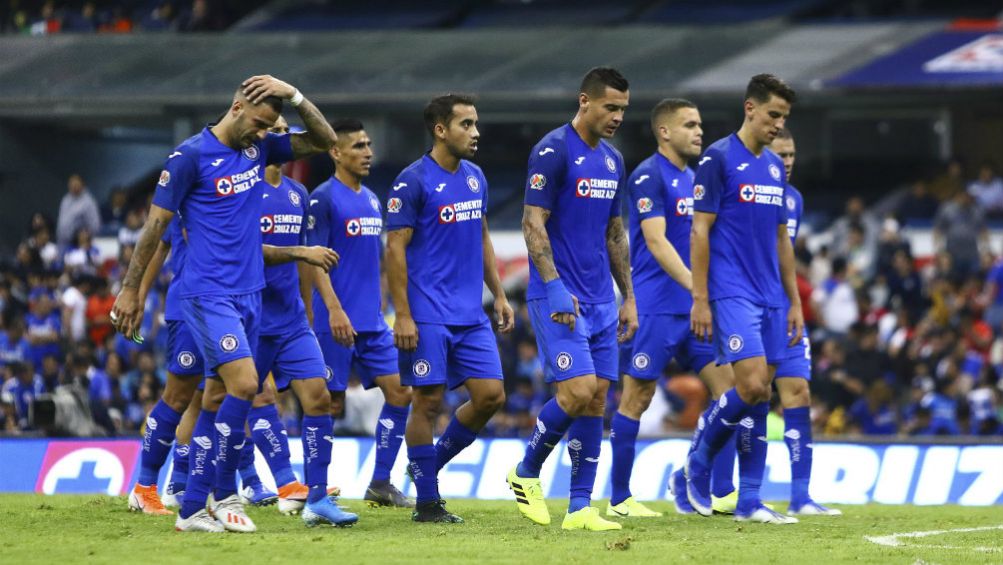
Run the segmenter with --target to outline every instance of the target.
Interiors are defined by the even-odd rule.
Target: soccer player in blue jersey
[[[569,455],[572,461],[569,508],[561,528],[598,531],[622,528],[620,524],[603,519],[597,509],[590,505],[602,441],[604,408],[609,385],[618,379],[618,342],[629,340],[637,329],[637,315],[630,270],[629,249],[621,215],[620,196],[627,175],[622,155],[607,142],[619,128],[629,101],[628,82],[616,69],[601,67],[590,70],[581,82],[578,113],[572,121],[547,134],[530,152],[523,222],[523,231],[531,260],[527,300],[548,382],[556,383],[557,394],[542,409],[522,462],[510,471],[507,479],[521,513],[536,523],[546,525],[551,522],[538,475],[545,460],[567,431]],[[610,273],[625,299],[618,311]]]
[[[484,283],[493,294],[498,331],[509,332],[514,326],[514,315],[501,284],[487,222],[488,184],[480,168],[471,162],[479,143],[478,118],[472,97],[451,94],[433,98],[424,109],[424,122],[433,139],[432,149],[397,175],[387,202],[387,239],[386,262],[389,286],[396,313],[394,336],[402,384],[413,387],[412,408],[405,431],[410,472],[417,490],[416,508],[412,515],[415,522],[459,523],[463,519],[447,511],[438,491],[437,472],[470,443],[504,402],[503,376],[495,336],[481,303]],[[446,388],[465,387],[471,399],[459,407],[437,443],[432,445],[434,426]]]
[[[374,471],[364,499],[372,506],[414,507],[414,502],[399,491],[390,481],[390,474],[402,443],[411,399],[411,388],[401,385],[397,352],[390,329],[383,317],[380,287],[382,248],[382,210],[378,197],[361,182],[368,176],[373,157],[372,142],[358,119],[335,121],[332,125],[339,139],[329,153],[335,165],[334,175],[315,189],[310,198],[310,220],[307,235],[309,243],[334,249],[344,261],[327,275],[315,272],[317,290],[313,298],[313,323],[325,360],[331,372],[328,384],[336,415],[342,412],[349,374],[354,368],[366,388],[379,387],[385,399],[375,431],[376,449]]]
[[[839,510],[826,507],[813,501],[809,493],[813,448],[810,408],[811,352],[809,338],[806,334],[802,340],[787,348],[782,360],[776,365],[774,383],[780,398],[785,425],[784,439],[789,449],[792,479],[790,505],[788,513],[794,515],[820,515],[837,516],[843,513]],[[783,162],[787,183],[784,202],[788,213],[787,229],[792,245],[796,240],[803,215],[803,196],[790,182],[796,158],[796,147],[791,131],[783,127],[769,147]]]
[[[229,108],[219,121],[180,144],[168,158],[160,178],[147,221],[112,312],[118,331],[132,337],[141,323],[142,307],[137,301],[140,282],[161,237],[176,212],[183,216],[190,246],[180,282],[183,315],[204,358],[207,376],[217,373],[220,379],[208,379],[204,398],[212,398],[218,389],[227,394],[216,413],[204,408],[196,424],[193,442],[216,450],[214,515],[230,530],[253,531],[257,528],[246,515],[236,491],[235,476],[239,452],[244,444],[247,415],[260,383],[252,360],[257,343],[262,290],[265,286],[260,230],[261,178],[264,166],[328,151],[336,136],[318,109],[293,86],[268,75],[248,78],[237,91]],[[219,524],[207,514],[208,484],[190,479],[175,527],[180,530],[218,531]],[[296,107],[307,128],[304,133],[287,135],[268,134],[267,129],[277,121],[285,99]]]
[[[707,417],[705,427],[687,461],[687,498],[699,514],[712,515],[710,484],[712,460],[723,445],[737,433],[739,468],[739,497],[735,512],[735,520],[785,524],[798,521],[763,506],[759,491],[766,463],[766,425],[773,368],[782,360],[788,346],[801,342],[804,321],[795,279],[793,249],[788,235],[783,163],[773,152],[765,150],[782,128],[796,97],[794,91],[774,75],[762,74],[751,78],[745,95],[743,123],[739,131],[712,144],[701,159],[694,183],[694,215],[691,242],[693,289],[692,327],[698,338],[715,340],[718,363],[732,363],[736,385],[723,395]]]
[[[640,417],[650,404],[664,369],[674,357],[681,366],[699,374],[716,398],[733,386],[731,366],[715,364],[715,352],[711,345],[696,338],[690,327],[692,276],[689,269],[690,234],[693,210],[693,172],[687,163],[700,156],[702,145],[702,124],[699,111],[692,102],[681,99],[665,99],[652,108],[651,127],[658,146],[656,153],[641,163],[629,177],[631,267],[639,320],[639,329],[633,340],[621,346],[621,372],[623,376],[623,389],[617,413],[613,416],[610,437],[612,452],[612,494],[606,512],[607,516],[654,517],[662,515],[649,509],[632,497],[629,484],[633,465]],[[685,479],[681,471],[673,474],[673,495],[678,491],[677,510],[683,513],[691,512],[685,499]],[[727,486],[731,486],[734,455],[733,450],[729,458],[723,453],[718,455],[728,468],[718,475]]]

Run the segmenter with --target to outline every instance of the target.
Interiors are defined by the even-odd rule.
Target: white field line
[[[892,534],[884,536],[864,536],[866,540],[879,545],[890,547],[904,547],[932,549],[941,549],[960,550],[965,549],[982,552],[997,552],[1003,550],[1001,547],[989,547],[983,546],[971,547],[967,547],[943,545],[906,545],[900,538],[921,538],[952,533],[963,533],[996,530],[1003,530],[1003,525],[997,526],[990,526],[970,528],[963,528],[944,530],[922,531]]]

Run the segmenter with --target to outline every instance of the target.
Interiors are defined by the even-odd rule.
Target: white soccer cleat
[[[797,508],[789,508],[787,512],[791,515],[810,516],[840,516],[843,514],[841,510],[833,508],[829,508],[810,500],[809,502]]]
[[[166,508],[179,508],[184,495],[184,490],[175,493],[171,487],[171,484],[168,484],[161,499],[163,504]]]
[[[246,515],[244,507],[237,494],[233,494],[221,501],[214,502],[211,507],[212,514],[222,525],[226,530],[241,533],[251,533],[256,531],[256,527],[252,520]]]
[[[183,518],[179,515],[176,520],[175,527],[176,531],[187,532],[223,533],[226,531],[222,524],[210,515],[206,510],[202,509],[191,516],[187,518]]]
[[[751,522],[780,525],[793,524],[800,522],[797,518],[778,513],[761,505],[750,513],[746,514],[741,514],[736,511],[734,520],[740,522]]]

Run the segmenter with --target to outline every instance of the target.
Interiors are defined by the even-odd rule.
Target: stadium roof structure
[[[733,95],[742,91],[750,75],[772,71],[809,96],[839,93],[830,86],[837,77],[944,27],[944,22],[794,25],[775,20],[741,24],[712,26],[632,26],[589,28],[340,31],[336,33],[269,33],[105,35],[68,35],[44,37],[0,36],[0,118],[54,118],[163,117],[220,108],[243,78],[269,72],[294,84],[318,103],[352,108],[395,105],[410,107],[446,90],[477,93],[483,106],[529,114],[565,107],[575,94],[578,81],[585,70],[600,63],[616,66],[630,79],[632,98],[640,102],[657,100],[669,94],[696,96]]]

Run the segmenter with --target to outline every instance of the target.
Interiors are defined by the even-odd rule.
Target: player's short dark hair
[[[426,128],[430,134],[434,136],[434,132],[436,124],[442,124],[448,126],[454,114],[453,110],[456,105],[468,105],[473,106],[475,103],[475,99],[472,95],[451,93],[436,97],[429,101],[424,110],[423,115]]]
[[[774,139],[793,140],[793,136],[791,131],[788,128],[784,127],[779,130],[779,131]]]
[[[697,108],[696,104],[688,100],[680,98],[665,98],[655,105],[651,112],[650,120],[652,131],[657,133],[657,123],[666,116],[670,115],[683,108]]]
[[[278,114],[282,113],[284,102],[282,98],[275,96],[267,96],[257,104],[263,104],[268,106]],[[237,89],[235,99],[246,100],[249,104],[250,102],[243,92],[243,87]]]
[[[625,92],[629,89],[629,84],[626,78],[617,70],[611,67],[596,67],[589,70],[582,79],[579,92],[587,95],[591,98],[595,97],[599,97],[605,92],[605,88],[609,87],[621,92]]]
[[[353,118],[342,118],[344,119],[333,120],[330,124],[335,133],[340,135],[353,133],[364,130],[363,124],[360,120]]]
[[[797,99],[796,91],[787,84],[782,79],[772,74],[764,73],[753,76],[750,80],[747,87],[745,95],[746,100],[751,99],[758,103],[763,103],[768,102],[771,95],[778,96],[793,105]]]

